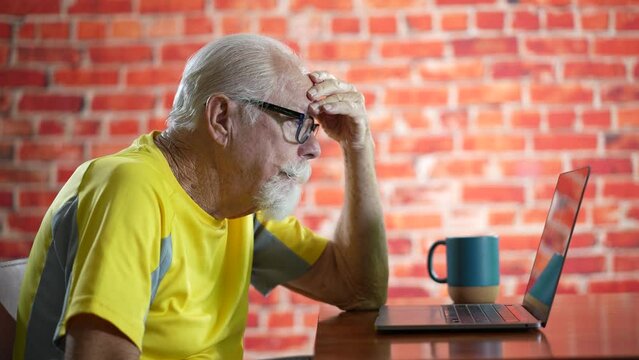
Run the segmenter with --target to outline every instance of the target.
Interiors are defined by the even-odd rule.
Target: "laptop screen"
[[[524,298],[523,306],[545,325],[547,321],[552,303],[555,295],[562,269],[585,189],[590,171],[589,167],[583,168],[560,174],[554,193],[543,231],[539,247],[536,255]]]

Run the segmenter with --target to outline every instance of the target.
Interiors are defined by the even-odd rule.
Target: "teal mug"
[[[427,264],[429,275],[435,282],[447,284],[449,296],[456,303],[494,303],[497,297],[499,289],[499,259],[498,240],[497,236],[489,235],[485,236],[448,237],[444,240],[436,241],[430,248],[428,253]],[[433,255],[436,248],[441,245],[446,246],[446,258],[447,278],[438,278],[433,269]]]

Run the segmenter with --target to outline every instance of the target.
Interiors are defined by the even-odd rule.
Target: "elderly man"
[[[19,359],[129,359],[240,358],[248,306],[247,292],[250,282],[264,294],[280,284],[312,298],[348,309],[375,309],[385,302],[388,278],[388,268],[384,226],[374,168],[373,147],[362,95],[352,86],[323,71],[306,74],[299,60],[288,48],[272,39],[253,35],[233,35],[211,43],[197,52],[187,63],[165,131],[144,135],[119,153],[89,161],[78,168],[50,206],[35,240],[21,293],[14,358]],[[299,199],[302,185],[310,176],[309,161],[321,155],[315,134],[319,126],[343,148],[345,162],[345,202],[332,242],[314,233],[289,214]]]

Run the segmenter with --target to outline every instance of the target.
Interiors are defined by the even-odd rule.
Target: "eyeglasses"
[[[260,108],[278,113],[297,120],[296,141],[300,144],[305,143],[311,135],[316,133],[320,125],[315,123],[314,119],[306,114],[292,110],[270,103],[259,100],[243,100],[246,102],[260,107]]]

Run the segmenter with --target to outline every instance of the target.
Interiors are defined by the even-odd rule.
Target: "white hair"
[[[290,162],[284,165],[280,173],[273,176],[266,181],[260,188],[255,198],[257,208],[262,211],[266,220],[282,220],[287,216],[292,214],[301,197],[302,189],[302,185],[309,180],[311,173],[311,168],[307,160],[296,162]]]
[[[267,101],[276,90],[282,88],[290,70],[305,71],[301,61],[289,47],[269,37],[249,34],[239,34],[223,37],[206,45],[195,53],[187,62],[167,121],[169,129],[180,130],[194,130],[204,111],[207,99],[214,94],[224,94],[233,100],[240,101],[254,99]],[[251,121],[255,121],[257,109],[247,109],[242,113]]]

